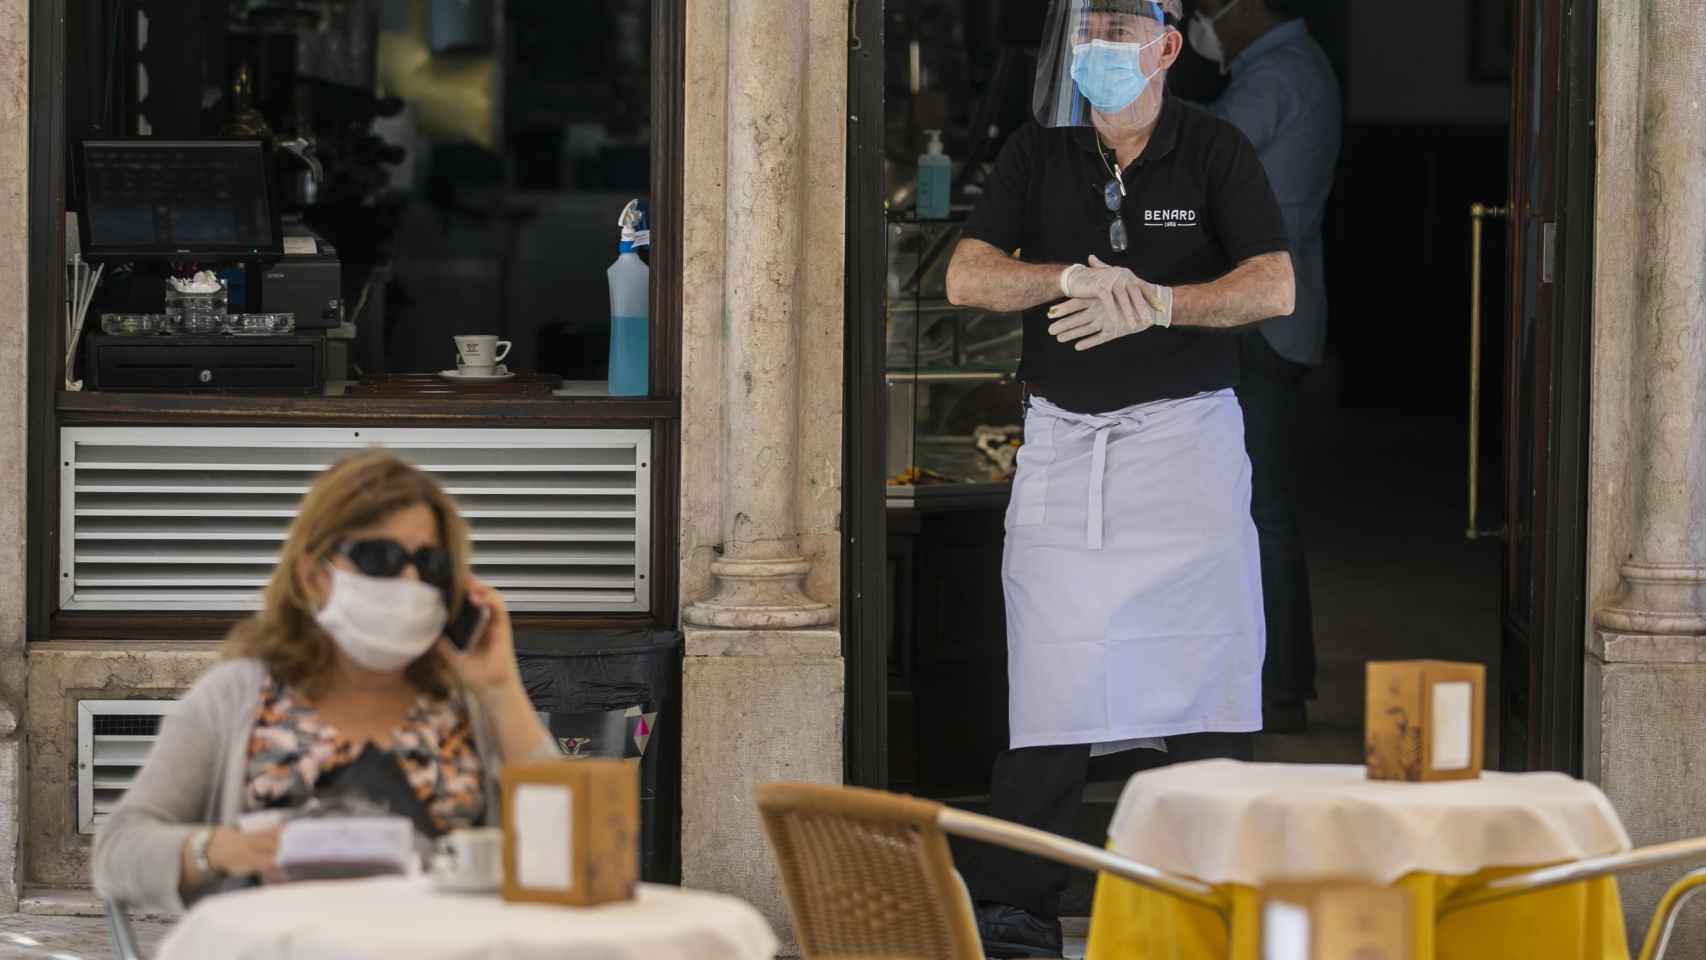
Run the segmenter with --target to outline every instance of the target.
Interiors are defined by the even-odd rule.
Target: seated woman
[[[301,504],[258,613],[236,627],[225,643],[224,659],[202,676],[163,724],[157,746],[94,843],[94,884],[101,896],[135,907],[178,909],[202,895],[246,884],[275,867],[280,829],[243,832],[238,820],[255,811],[298,807],[342,781],[389,782],[421,829],[429,835],[498,821],[498,768],[506,760],[556,756],[559,752],[523,689],[503,597],[469,574],[469,535],[455,504],[434,479],[383,451],[348,458],[319,477]],[[470,602],[488,611],[485,629],[461,652],[445,636],[448,612]]]

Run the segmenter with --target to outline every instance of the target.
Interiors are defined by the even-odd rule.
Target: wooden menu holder
[[[504,895],[505,901],[587,906],[632,899],[638,879],[639,792],[637,768],[620,760],[592,759],[574,760],[562,759],[507,765],[502,772]]]
[[[1406,890],[1344,880],[1272,884],[1264,887],[1261,926],[1261,960],[1413,960],[1412,904]]]
[[[1485,669],[1484,665],[1431,660],[1368,662],[1365,737],[1367,773],[1370,780],[1425,781],[1476,779],[1482,773],[1485,694]]]

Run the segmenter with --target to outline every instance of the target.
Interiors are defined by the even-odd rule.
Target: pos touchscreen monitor
[[[179,140],[134,138],[126,139],[87,139],[76,142],[75,166],[77,207],[82,252],[86,257],[165,258],[234,258],[283,255],[282,226],[273,194],[269,151],[264,141],[255,139]]]

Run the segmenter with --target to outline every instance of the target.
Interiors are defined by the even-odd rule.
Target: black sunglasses
[[[345,541],[335,551],[350,561],[353,566],[364,575],[382,578],[393,578],[400,575],[405,567],[413,566],[422,581],[441,590],[448,590],[451,578],[451,563],[448,551],[441,547],[427,546],[411,552],[395,540],[380,538],[356,541]]]
[[[1126,225],[1123,220],[1122,212],[1124,192],[1120,182],[1117,178],[1108,180],[1103,189],[1103,200],[1109,214],[1110,221],[1108,231],[1110,246],[1115,253],[1123,253],[1128,249],[1129,239]]]

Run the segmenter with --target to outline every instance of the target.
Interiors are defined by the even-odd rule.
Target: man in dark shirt
[[[950,263],[946,284],[953,303],[1024,314],[1022,376],[1028,399],[1026,435],[1007,519],[1004,577],[1008,621],[1011,749],[998,757],[990,791],[994,815],[1069,834],[1092,755],[1142,747],[1166,749],[1170,759],[1251,755],[1249,733],[1260,728],[1262,625],[1260,574],[1241,415],[1233,392],[1239,373],[1237,328],[1293,311],[1295,286],[1286,225],[1254,149],[1234,126],[1165,94],[1165,73],[1181,53],[1178,0],[1052,0],[1033,98],[1038,121],[1012,133]],[[1059,956],[1058,898],[1066,871],[996,854],[979,858],[967,875],[990,956]]]

